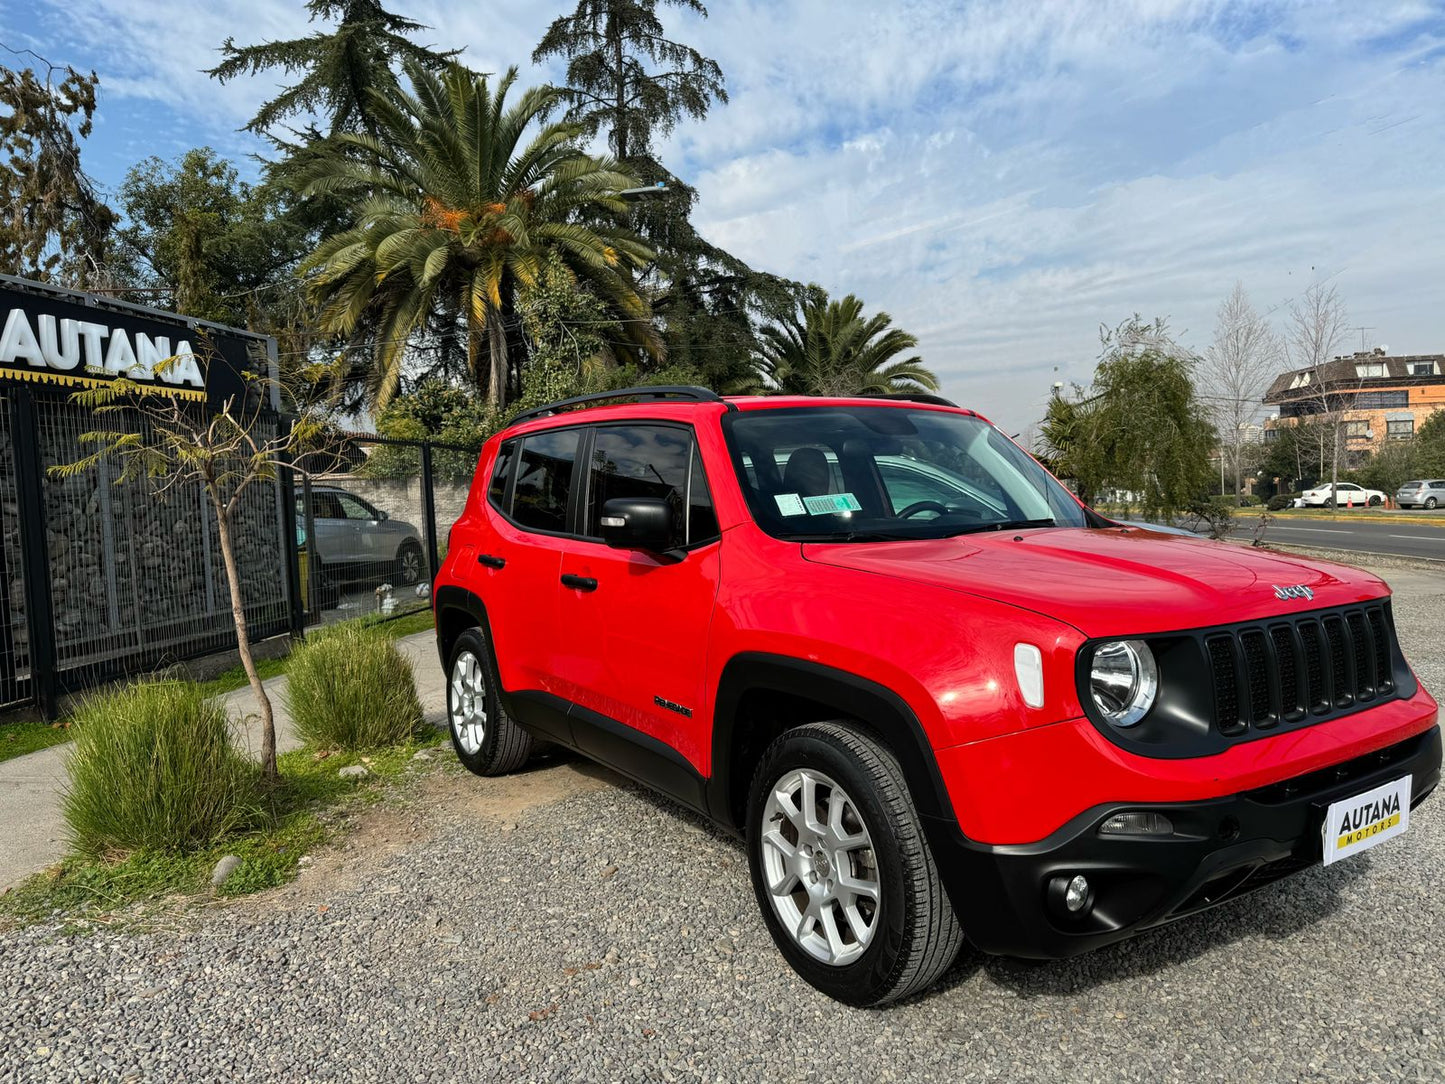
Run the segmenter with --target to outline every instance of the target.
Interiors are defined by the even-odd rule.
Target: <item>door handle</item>
[[[595,578],[579,576],[572,574],[564,574],[560,577],[562,585],[586,592],[594,591],[598,586],[598,582]]]
[[[478,563],[491,568],[500,569],[504,567],[506,563],[505,559],[494,555],[486,554],[480,554],[477,559]]]

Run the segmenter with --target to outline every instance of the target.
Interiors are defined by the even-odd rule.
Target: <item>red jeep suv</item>
[[[1111,523],[1085,506],[985,418],[933,397],[723,399],[703,389],[672,387],[587,396],[530,411],[488,442],[433,593],[454,748],[464,765],[483,776],[519,769],[539,739],[574,749],[656,789],[743,838],[761,914],[781,952],[810,984],[849,1004],[880,1004],[926,988],[951,965],[965,937],[986,953],[1067,957],[1202,910],[1305,867],[1341,860],[1408,829],[1411,810],[1439,783],[1441,754],[1436,704],[1401,657],[1386,584],[1353,568]]]

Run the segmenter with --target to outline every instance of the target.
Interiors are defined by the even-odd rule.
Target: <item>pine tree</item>
[[[656,12],[660,1],[706,17],[707,10],[699,0],[579,0],[574,13],[555,19],[532,55],[537,64],[555,55],[567,58],[566,85],[560,88],[568,107],[567,120],[581,124],[588,137],[605,130],[614,155],[624,163],[651,153],[654,134],[667,135],[684,115],[702,120],[713,100],[728,101],[721,68],[694,48],[669,39]]]
[[[330,123],[326,134],[363,131],[374,134],[369,91],[394,88],[393,65],[404,61],[437,71],[457,56],[460,50],[439,53],[412,41],[409,36],[430,27],[387,11],[378,0],[306,0],[312,22],[335,19],[336,27],[328,33],[319,31],[302,38],[239,46],[229,37],[220,48],[226,59],[207,73],[221,82],[278,68],[290,75],[304,73],[299,80],[263,105],[243,129],[285,143],[277,134],[287,120],[298,116],[320,115]]]

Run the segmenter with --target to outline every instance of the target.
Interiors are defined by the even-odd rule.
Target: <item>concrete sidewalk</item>
[[[60,860],[65,851],[65,826],[61,813],[61,795],[69,746],[68,742],[0,763],[0,824],[5,826],[0,838],[0,891]],[[440,727],[445,725],[445,687],[443,673],[437,657],[434,633],[428,630],[397,640],[397,646],[412,664],[426,721]],[[237,722],[238,739],[241,746],[257,756],[260,745],[260,729],[256,698],[248,686],[225,695],[228,712]],[[282,674],[263,683],[273,704],[279,752],[300,747],[282,698],[287,678]]]

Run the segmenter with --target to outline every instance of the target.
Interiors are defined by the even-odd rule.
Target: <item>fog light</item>
[[[1098,830],[1100,835],[1139,836],[1164,836],[1173,835],[1173,824],[1167,816],[1154,812],[1127,812],[1112,815],[1103,822]]]
[[[1083,875],[1076,875],[1069,882],[1065,894],[1064,902],[1068,912],[1077,913],[1085,907],[1089,899],[1089,883]]]

